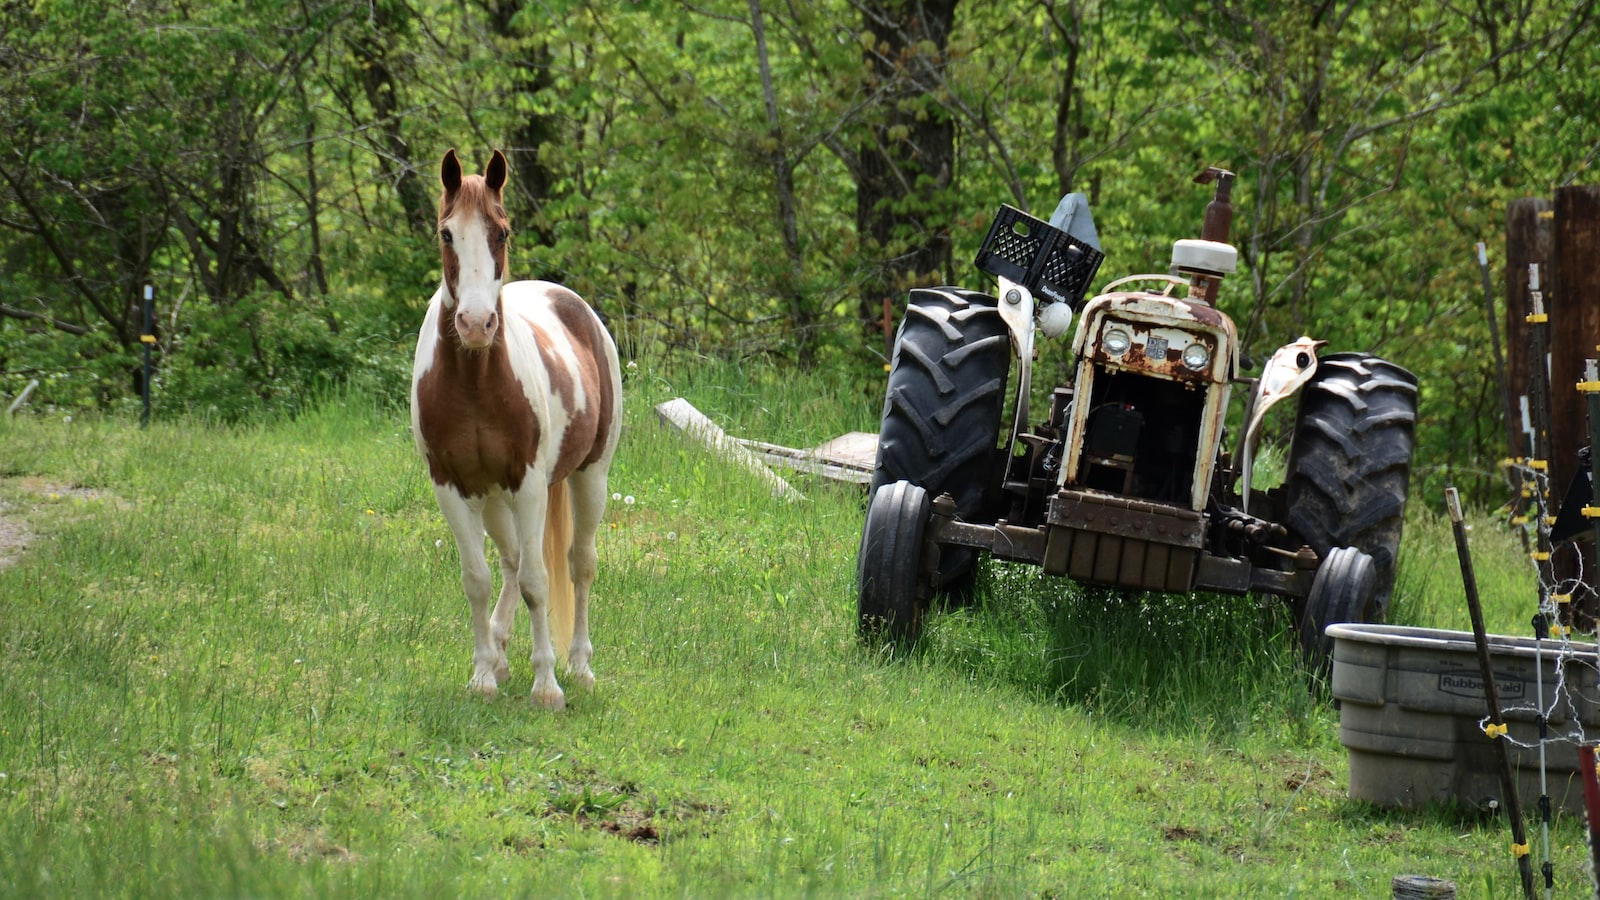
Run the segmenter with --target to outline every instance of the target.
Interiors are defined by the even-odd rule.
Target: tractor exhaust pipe
[[[1207,206],[1205,211],[1200,239],[1222,243],[1228,243],[1230,239],[1232,212],[1231,193],[1235,176],[1233,172],[1216,167],[1209,167],[1194,179],[1197,184],[1216,183],[1214,198]]]

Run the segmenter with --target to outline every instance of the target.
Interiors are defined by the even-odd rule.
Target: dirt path
[[[0,567],[6,567],[16,562],[34,537],[15,505],[0,498]]]
[[[0,483],[4,490],[0,500],[0,568],[15,564],[39,538],[31,524],[41,516],[55,518],[75,515],[72,509],[57,509],[54,505],[62,502],[75,503],[98,500],[107,495],[101,490],[74,486],[32,477],[19,479],[7,479]],[[40,508],[47,504],[53,505],[48,509]]]

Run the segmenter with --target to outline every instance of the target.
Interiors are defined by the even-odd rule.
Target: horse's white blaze
[[[499,240],[475,209],[461,209],[441,224],[441,231],[448,231],[452,239],[450,244],[459,262],[459,273],[453,299],[447,287],[445,301],[446,307],[451,307],[464,344],[469,348],[481,349],[490,345],[496,328],[503,273],[497,274],[497,260],[492,250]]]

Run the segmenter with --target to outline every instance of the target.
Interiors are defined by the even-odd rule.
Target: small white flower
[[[631,370],[637,369],[637,364],[635,360],[630,360],[625,367]]]
[[[637,499],[632,495],[628,495],[623,498],[624,505],[631,506],[635,504]]]
[[[619,492],[614,492],[611,499],[614,501],[620,501],[622,498],[622,494]]]
[[[70,415],[65,415],[63,419],[64,423],[70,424],[74,418]]]
[[[666,539],[670,541],[677,541],[677,535],[675,531],[669,531],[666,535]]]
[[[442,539],[436,539],[435,544],[435,548],[442,548]]]

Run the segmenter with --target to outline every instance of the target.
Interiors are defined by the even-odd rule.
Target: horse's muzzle
[[[492,345],[498,328],[498,315],[493,312],[477,315],[462,312],[455,315],[456,332],[463,348],[471,350],[485,349]]]

